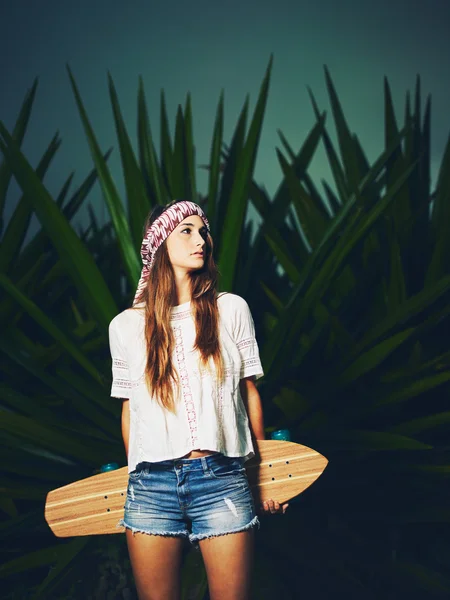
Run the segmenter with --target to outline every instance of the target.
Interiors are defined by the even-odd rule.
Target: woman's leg
[[[128,529],[126,533],[128,548],[139,600],[180,600],[180,586],[183,539],[179,537],[168,536],[150,535],[143,533],[133,533]]]
[[[249,600],[253,562],[254,542],[254,531],[251,529],[246,531],[203,539],[199,543],[207,574],[210,597],[210,600]]]

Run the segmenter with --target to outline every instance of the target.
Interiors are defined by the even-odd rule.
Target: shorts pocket
[[[220,459],[214,463],[210,467],[210,471],[211,477],[215,479],[219,479],[234,478],[242,476],[246,472],[243,463],[242,459],[236,458],[229,459],[225,456],[224,459]]]
[[[129,480],[132,481],[136,481],[140,479],[146,475],[148,475],[149,471],[148,469],[138,469],[140,470],[135,470],[129,473]]]

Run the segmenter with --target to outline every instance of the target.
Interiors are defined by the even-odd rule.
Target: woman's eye
[[[190,228],[186,228],[181,231],[182,233],[186,232],[190,233],[191,229],[190,231]]]

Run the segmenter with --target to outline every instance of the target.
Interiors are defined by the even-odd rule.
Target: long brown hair
[[[176,413],[174,390],[180,383],[173,365],[172,359],[175,343],[173,332],[170,323],[172,307],[176,304],[177,298],[174,272],[169,256],[165,240],[156,253],[154,263],[149,274],[148,283],[136,302],[145,304],[145,333],[147,356],[145,371],[145,382],[150,393],[166,410]],[[202,367],[211,368],[211,358],[215,369],[215,377],[219,380],[223,379],[224,369],[219,338],[219,315],[217,301],[217,284],[218,272],[213,256],[213,241],[208,231],[205,241],[204,250],[205,254],[204,267],[190,273],[191,293],[191,306],[194,313],[196,332],[194,349],[199,351]],[[145,227],[145,231],[164,210],[178,201],[174,201],[164,206],[156,206],[148,216]]]

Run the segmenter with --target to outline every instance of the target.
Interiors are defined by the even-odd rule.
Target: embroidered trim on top
[[[121,369],[128,369],[128,362],[124,360],[115,358],[113,358],[113,367]]]
[[[260,359],[258,358],[249,358],[243,360],[243,365],[241,366],[245,369],[254,366],[260,366]]]
[[[117,388],[126,389],[131,389],[133,386],[132,382],[128,380],[124,379],[120,379],[114,378],[113,383],[113,387]]]
[[[173,321],[181,320],[189,318],[191,315],[191,309],[184,311],[178,313],[172,314],[170,320]]]
[[[197,433],[197,416],[189,382],[188,372],[186,366],[185,354],[181,326],[175,326],[173,327],[175,338],[175,353],[178,366],[178,371],[181,381],[183,399],[187,416],[191,437],[191,441],[195,448],[195,446],[198,440]]]
[[[254,338],[247,338],[237,343],[236,345],[239,350],[246,348],[256,343]]]
[[[225,377],[229,377],[233,375],[234,371],[234,369],[232,366],[228,366],[224,368],[224,375]]]

